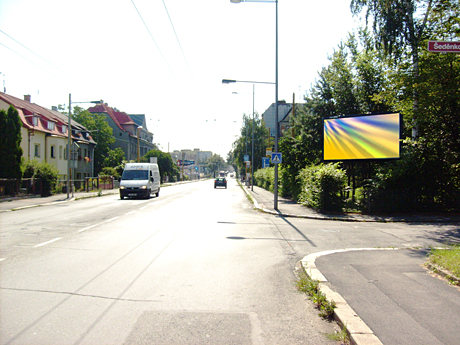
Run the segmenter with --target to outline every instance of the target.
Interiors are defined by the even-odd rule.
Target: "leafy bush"
[[[274,167],[270,167],[268,168],[260,169],[255,172],[254,175],[254,184],[269,191],[274,192],[274,173],[275,169]]]
[[[454,211],[460,210],[460,190],[459,167],[437,158],[442,155],[430,145],[421,137],[416,141],[409,139],[404,140],[404,149],[399,160],[388,162],[380,166],[365,189],[366,197],[363,201],[363,209],[371,213],[400,213],[421,212]]]
[[[42,187],[41,196],[48,196],[55,193],[55,189],[59,176],[59,171],[56,167],[45,162],[40,163],[35,160],[28,160],[24,161],[22,169],[24,173],[24,178],[32,178],[41,179],[42,183]]]
[[[298,171],[294,168],[286,167],[283,165],[279,171],[280,193],[283,197],[292,198],[295,200],[297,200],[300,193],[301,189],[297,175]]]
[[[324,164],[308,167],[302,170],[299,175],[299,179],[301,187],[301,192],[299,196],[299,202],[307,206],[318,210],[327,211],[341,211],[343,207],[343,203],[342,192],[345,185],[345,172],[338,167],[339,163],[335,163],[333,164]]]
[[[115,168],[111,167],[104,167],[100,173],[100,175],[104,175],[111,176],[115,178],[121,177],[120,176]]]

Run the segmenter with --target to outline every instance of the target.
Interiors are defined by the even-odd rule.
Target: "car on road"
[[[214,184],[214,188],[220,187],[224,187],[227,188],[227,181],[225,177],[219,177],[215,179]]]

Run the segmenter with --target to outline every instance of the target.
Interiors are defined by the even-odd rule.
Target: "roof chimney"
[[[24,95],[24,100],[28,102],[31,102],[31,95],[30,94],[28,95]]]

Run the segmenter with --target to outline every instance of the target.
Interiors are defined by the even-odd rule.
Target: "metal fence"
[[[0,197],[18,195],[16,196],[26,195],[30,195],[41,194],[42,190],[42,183],[41,179],[27,178],[22,179],[0,179]]]
[[[43,184],[41,179],[35,178],[25,178],[21,179],[0,179],[0,198],[4,197],[17,196],[41,195],[43,191]],[[116,181],[112,176],[99,176],[92,178],[88,178],[77,180],[71,180],[69,185],[73,186],[74,191],[90,191],[102,189],[105,190],[113,189]],[[56,193],[67,193],[67,180],[58,180],[53,189]]]

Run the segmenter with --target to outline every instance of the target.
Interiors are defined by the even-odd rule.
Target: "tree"
[[[405,124],[412,119],[412,113],[414,94],[419,95],[418,102],[419,110],[417,115],[418,133],[416,140],[406,140],[401,160],[384,164],[373,179],[373,184],[383,200],[385,191],[408,189],[409,188],[416,192],[418,204],[411,206],[420,210],[460,210],[460,130],[459,126],[460,92],[460,56],[456,54],[438,54],[419,49],[419,74],[416,84],[412,75],[406,73],[412,63],[410,59],[399,61],[393,70],[388,72],[388,85],[376,97],[404,115]],[[433,10],[428,17],[427,32],[432,40],[456,40],[460,37],[459,2],[446,0],[436,2],[433,6]],[[393,197],[387,207],[395,206],[397,200]],[[426,47],[426,40],[420,44]]]
[[[111,144],[115,143],[115,138],[113,136],[113,131],[106,120],[104,114],[93,114],[77,106],[73,110],[72,118],[79,123],[88,129],[97,143],[94,153],[94,165],[95,175],[98,175],[104,165],[105,158],[108,157],[111,148]]]
[[[419,48],[426,32],[428,18],[432,11],[433,0],[351,0],[351,10],[353,14],[357,15],[366,7],[366,21],[370,15],[373,20],[373,29],[377,39],[377,43],[382,45],[385,52],[390,55],[396,57],[396,60],[404,56],[407,48],[412,59],[412,69],[415,84],[418,83],[419,75]],[[414,135],[418,135],[419,95],[414,88],[413,99],[413,103]],[[450,2],[447,1],[438,0],[437,2]]]
[[[144,155],[141,159],[141,162],[150,162],[150,157],[157,157],[157,160],[159,168],[162,182],[167,175],[170,181],[175,179],[173,178],[177,178],[180,174],[179,168],[174,163],[170,154],[163,152],[159,150],[151,150]]]
[[[124,158],[124,153],[122,149],[121,148],[117,148],[113,150],[110,150],[105,158],[103,163],[104,167],[110,167],[114,168],[120,165],[123,161],[125,157]]]
[[[21,179],[22,177],[21,165],[22,149],[20,145],[21,143],[21,127],[22,125],[17,111],[11,104],[7,112],[1,109],[0,111],[0,178],[4,178]]]
[[[268,136],[268,130],[257,112],[254,116],[254,126],[252,117],[243,113],[243,126],[240,130],[241,134],[233,144],[233,148],[231,153],[228,158],[229,164],[232,164],[236,170],[240,169],[240,171],[245,167],[244,156],[247,155],[251,158],[252,152],[252,140],[253,126],[254,128],[254,171],[262,167],[262,157],[265,157],[266,149],[268,146],[267,140]]]
[[[225,167],[226,167],[226,164],[224,160],[221,156],[217,154],[213,154],[206,162],[208,172],[214,175],[215,176],[217,176],[218,172]]]

